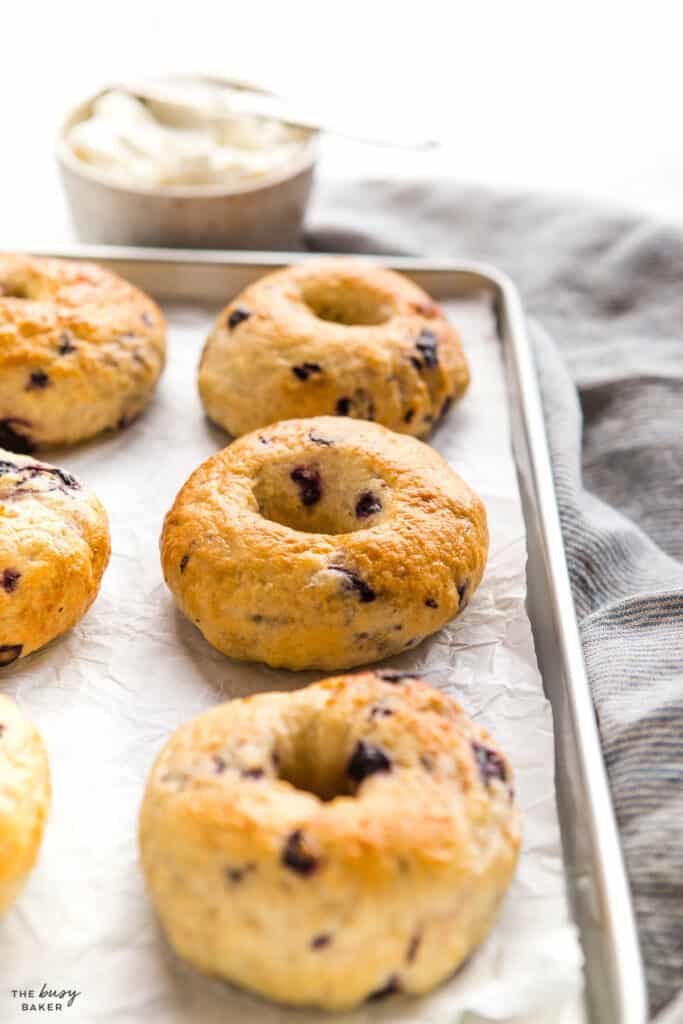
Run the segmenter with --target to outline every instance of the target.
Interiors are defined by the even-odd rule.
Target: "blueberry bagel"
[[[29,452],[41,446],[81,441],[109,428],[124,426],[146,406],[165,362],[165,325],[159,310],[152,300],[119,277],[92,264],[17,255],[0,255],[0,444],[16,452]]]
[[[47,756],[41,739],[33,726],[24,718],[14,701],[0,694],[0,915],[4,912],[17,895],[36,859],[50,802],[50,786]]]
[[[215,647],[234,658],[261,661],[275,667],[337,669],[368,663],[411,647],[439,629],[464,607],[482,578],[488,547],[486,516],[482,502],[437,453],[422,442],[371,423],[335,417],[321,417],[275,424],[241,438],[203,463],[183,486],[165,520],[160,543],[164,577],[181,608]]]
[[[205,346],[199,373],[199,392],[208,416],[235,437],[274,421],[296,417],[332,414],[376,421],[396,431],[425,437],[452,400],[460,399],[469,384],[469,372],[457,332],[425,292],[399,273],[357,260],[327,257],[271,273],[246,289],[221,313]]]
[[[486,731],[470,721],[456,701],[414,677],[393,671],[336,677],[289,693],[266,693],[220,705],[184,724],[169,741],[154,764],[143,802],[140,821],[141,859],[147,886],[169,940],[179,954],[200,969],[286,1004],[341,1009],[397,991],[422,994],[452,974],[489,932],[514,871],[520,838],[510,765]]]
[[[82,618],[96,596],[110,553],[109,529],[106,513],[96,496],[69,473],[28,456],[17,455],[0,449],[0,668],[35,650],[73,626]]]

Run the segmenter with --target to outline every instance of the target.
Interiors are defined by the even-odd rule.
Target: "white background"
[[[134,0],[44,2],[3,4],[0,28],[0,218],[3,248],[25,244],[46,245],[69,238],[69,225],[53,160],[53,137],[65,108],[104,82],[129,75],[170,70],[210,72],[262,81],[284,92],[314,99],[354,120],[372,114],[383,124],[395,118],[419,133],[439,135],[445,142],[440,152],[414,155],[344,143],[326,145],[321,175],[434,173],[463,181],[568,192],[636,207],[683,222],[683,141],[681,131],[683,16],[678,2],[550,2],[470,0],[290,0],[187,0],[183,3]]]

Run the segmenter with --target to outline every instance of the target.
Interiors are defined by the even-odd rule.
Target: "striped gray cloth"
[[[453,257],[491,261],[509,273],[521,289],[527,310],[537,324],[534,337],[567,556],[596,711],[633,894],[653,1013],[672,1001],[683,984],[683,235],[635,217],[547,197],[497,194],[430,182],[399,184],[379,181],[331,186],[317,193],[306,238],[314,249]],[[683,1020],[673,1008],[666,1021]]]

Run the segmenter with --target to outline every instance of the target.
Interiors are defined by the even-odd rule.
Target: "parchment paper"
[[[285,1010],[216,981],[206,980],[178,960],[165,944],[147,899],[137,861],[136,817],[150,764],[168,735],[183,721],[222,700],[264,689],[296,689],[324,673],[289,673],[230,661],[209,647],[197,630],[177,612],[162,579],[157,548],[161,522],[179,487],[202,460],[227,443],[228,438],[204,419],[194,384],[198,355],[214,311],[166,309],[170,321],[169,363],[155,401],[143,418],[123,432],[79,448],[49,453],[50,460],[81,476],[104,500],[112,523],[113,555],[102,590],[87,618],[74,631],[0,676],[0,685],[31,715],[48,744],[55,797],[38,867],[16,905],[0,922],[0,1022],[26,1021],[37,1018],[22,1011],[22,1002],[36,1002],[42,984],[54,989],[76,989],[80,994],[58,1017],[69,1024],[236,1024],[335,1020],[345,1024],[474,1024],[475,1021],[523,1021],[528,1024],[577,1020],[582,963],[574,927],[569,920],[554,796],[552,715],[544,699],[525,608],[525,533],[508,433],[507,411],[499,346],[486,300],[451,303],[447,310],[462,332],[473,371],[473,386],[431,440],[482,496],[488,509],[492,549],[484,582],[462,617],[415,650],[388,663],[419,670],[440,687],[457,694],[469,713],[490,728],[510,755],[524,818],[523,854],[497,928],[460,974],[426,998],[395,997],[339,1017]],[[13,997],[12,990],[35,989],[36,999]]]

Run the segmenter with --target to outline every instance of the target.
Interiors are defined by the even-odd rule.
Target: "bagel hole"
[[[366,458],[354,457],[333,448],[322,450],[318,447],[314,453],[305,451],[297,458],[289,455],[286,459],[264,463],[251,487],[260,513],[264,518],[298,532],[331,535],[346,534],[378,526],[386,517],[391,505],[391,488]]]
[[[339,770],[334,764],[331,771],[329,766],[313,765],[304,757],[298,757],[291,760],[285,759],[280,766],[277,778],[288,783],[298,790],[312,794],[322,801],[327,802],[331,801],[338,797],[354,795],[356,788],[352,781],[346,775],[343,770]]]
[[[318,708],[292,709],[287,718],[287,740],[278,745],[275,760],[278,778],[298,790],[312,794],[322,801],[328,802],[338,797],[355,795],[357,787],[348,773],[348,758],[345,754],[348,743],[348,722],[321,715]]]
[[[390,297],[356,280],[342,280],[330,281],[316,280],[304,285],[302,289],[302,296],[309,309],[318,319],[347,326],[376,326],[387,322],[394,313],[393,303]]]

